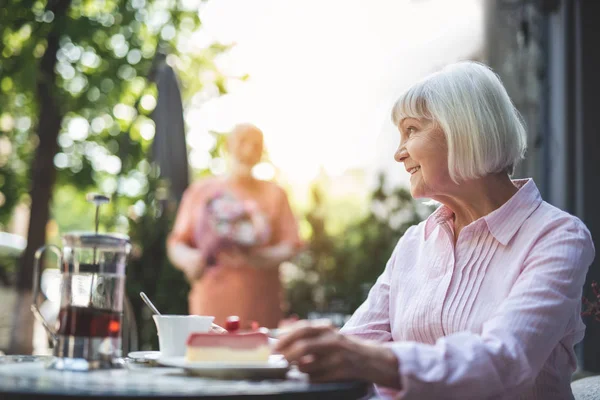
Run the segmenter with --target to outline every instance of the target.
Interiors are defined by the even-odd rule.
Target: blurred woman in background
[[[190,282],[189,307],[190,314],[215,316],[215,324],[224,326],[227,316],[238,315],[243,328],[248,328],[252,323],[271,328],[277,327],[282,315],[283,294],[279,274],[279,265],[293,256],[300,247],[297,224],[283,189],[275,183],[256,179],[252,174],[252,169],[261,159],[263,152],[263,134],[255,125],[241,124],[235,127],[228,137],[227,148],[229,171],[225,176],[207,178],[192,184],[184,194],[173,229],[167,244],[169,258],[174,265],[184,272]]]

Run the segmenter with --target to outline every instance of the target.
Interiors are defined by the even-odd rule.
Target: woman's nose
[[[398,163],[403,163],[406,158],[408,158],[408,154],[405,148],[401,147],[395,152],[394,157],[395,161],[400,162]]]

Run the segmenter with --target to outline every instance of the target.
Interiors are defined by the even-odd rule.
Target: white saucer
[[[187,362],[184,357],[162,357],[158,359],[158,363],[165,366],[179,368],[183,368],[188,374],[203,377],[219,379],[284,379],[289,369],[289,363],[280,355],[271,355],[267,363],[246,364],[242,364],[211,362]]]
[[[136,352],[132,352],[128,353],[128,357],[137,362],[155,362],[159,359],[161,355],[160,351],[134,351]]]

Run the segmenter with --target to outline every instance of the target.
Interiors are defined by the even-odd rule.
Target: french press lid
[[[123,250],[129,253],[130,247],[130,241],[128,236],[119,234],[98,234],[99,220],[100,205],[101,206],[110,202],[110,198],[106,195],[95,193],[90,193],[85,196],[87,201],[95,205],[95,232],[72,232],[68,233],[63,236],[63,241],[66,246],[75,247],[88,247],[100,250],[109,250],[107,251]]]
[[[63,245],[75,248],[78,247],[95,248],[99,250],[103,250],[116,251],[120,250],[128,252],[130,248],[131,244],[129,237],[127,235],[117,234],[101,234],[93,232],[70,232],[63,235]]]

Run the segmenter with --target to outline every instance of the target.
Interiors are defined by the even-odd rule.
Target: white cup
[[[185,356],[187,339],[191,333],[197,333],[208,332],[215,317],[209,316],[185,315],[152,315],[156,325],[159,338],[159,349],[162,357]]]

